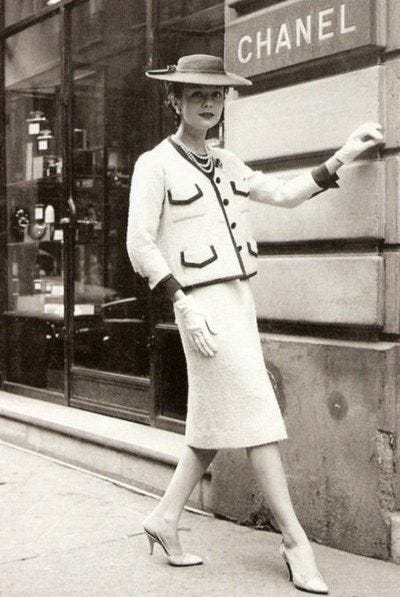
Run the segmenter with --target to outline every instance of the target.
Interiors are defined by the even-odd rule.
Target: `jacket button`
[[[221,181],[220,177],[216,177],[215,181],[217,182],[215,183],[220,183]]]
[[[231,227],[233,230],[236,226],[236,223],[234,222],[231,223]]]
[[[223,202],[224,205],[228,205],[229,204],[229,200],[228,199],[224,199]]]
[[[242,246],[240,244],[238,247],[239,252],[240,251],[242,250]]]

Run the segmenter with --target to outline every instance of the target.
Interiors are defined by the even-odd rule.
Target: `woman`
[[[245,447],[264,497],[282,533],[281,553],[296,588],[326,595],[328,589],[317,568],[310,543],[293,509],[278,448],[278,441],[287,438],[284,422],[265,367],[249,278],[256,274],[257,246],[251,232],[248,214],[250,199],[284,207],[293,207],[330,187],[338,186],[336,171],[366,149],[382,141],[379,124],[368,123],[358,128],[340,150],[324,164],[287,182],[251,169],[232,153],[220,148],[209,148],[206,143],[206,133],[220,121],[224,106],[224,94],[227,87],[252,84],[248,80],[225,71],[222,59],[209,55],[183,56],[174,67],[145,73],[150,77],[168,82],[168,103],[180,120],[176,133],[139,157],[135,166],[132,182],[127,237],[127,248],[134,269],[147,280],[151,289],[160,288],[171,298],[186,358],[189,384],[185,450],[162,500],[143,523],[152,551],[155,541],[161,545],[171,565],[182,566],[201,564],[201,557],[182,552],[177,533],[179,517],[190,494],[210,464],[218,448]]]

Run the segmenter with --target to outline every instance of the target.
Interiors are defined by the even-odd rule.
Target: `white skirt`
[[[265,365],[257,323],[255,305],[249,280],[233,280],[200,287],[184,292],[192,295],[207,315],[212,329],[219,333],[211,336],[219,349],[212,358],[205,356],[192,345],[182,323],[181,314],[175,310],[175,320],[178,326],[186,359],[188,379],[188,407],[186,425],[186,444],[192,447],[207,449],[249,447],[286,439],[287,434],[283,418]]]

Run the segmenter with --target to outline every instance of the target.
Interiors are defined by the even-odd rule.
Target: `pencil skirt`
[[[205,356],[193,346],[184,327],[181,313],[174,309],[176,323],[179,330],[187,365],[188,387],[188,405],[186,423],[185,443],[191,447],[208,449],[249,447],[286,439],[287,435],[284,421],[265,365],[257,323],[255,305],[250,281],[238,279],[185,290],[185,294],[191,294],[204,311],[211,329],[218,333],[212,337],[218,349],[213,357]]]

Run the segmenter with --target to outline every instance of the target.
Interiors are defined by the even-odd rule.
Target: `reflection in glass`
[[[8,279],[8,311],[15,319],[8,321],[11,337],[9,357],[13,365],[8,372],[8,379],[42,387],[61,387],[63,366],[62,345],[59,332],[63,323],[63,302],[64,288],[62,254],[62,231],[60,225],[62,214],[62,148],[60,110],[61,77],[59,60],[60,52],[60,33],[58,17],[53,17],[8,39],[6,43],[6,109],[7,115],[6,138],[6,190],[8,229],[7,233],[9,264]],[[32,347],[28,349],[28,338],[35,336]],[[19,353],[19,358],[14,358],[12,351]]]
[[[72,9],[72,33],[74,92],[73,148],[75,192],[77,219],[75,262],[75,329],[74,364],[106,371],[144,376],[149,376],[149,293],[146,283],[133,272],[126,250],[126,231],[131,173],[136,157],[146,149],[147,124],[144,115],[147,99],[143,71],[145,63],[145,2],[116,0],[104,11],[102,2],[87,3]],[[91,315],[90,323],[81,324],[79,314]]]
[[[47,7],[51,2],[51,0],[5,0],[4,4],[5,16],[5,24],[6,26],[10,25],[35,14],[40,10]]]

